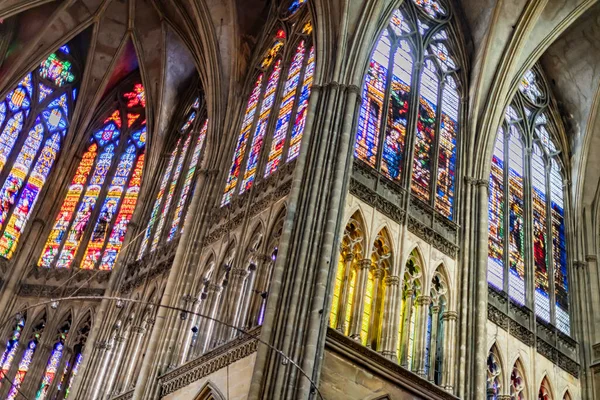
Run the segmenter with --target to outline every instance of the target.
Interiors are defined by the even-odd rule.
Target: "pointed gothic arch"
[[[504,374],[503,364],[501,356],[496,343],[494,343],[489,350],[487,360],[487,374],[486,397],[489,400],[496,400],[503,390]]]
[[[402,283],[402,302],[400,312],[400,323],[398,329],[398,341],[397,356],[400,364],[410,370],[416,367],[415,358],[416,350],[416,343],[417,325],[420,306],[418,300],[422,296],[424,287],[423,283],[425,267],[421,253],[417,244],[411,252],[405,265]]]
[[[195,400],[226,400],[225,396],[221,392],[215,384],[210,381],[208,381],[200,390],[194,399]]]
[[[525,370],[522,362],[520,358],[517,358],[513,365],[510,377],[510,393],[511,399],[518,400],[526,400],[528,391],[527,388],[527,382],[525,374]]]
[[[555,399],[553,390],[549,379],[547,375],[544,375],[544,376],[541,381],[538,392],[538,400],[553,400]]]

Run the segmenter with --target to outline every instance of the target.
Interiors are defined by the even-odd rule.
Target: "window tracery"
[[[445,325],[443,316],[446,311],[447,305],[448,287],[446,279],[439,268],[434,275],[431,284],[430,295],[431,301],[429,305],[426,336],[425,359],[425,373],[428,377],[428,379],[438,385],[442,384],[442,373],[444,356]]]
[[[546,377],[545,377],[542,382],[538,393],[538,400],[553,400],[553,397],[551,393],[550,386],[550,385]]]
[[[517,360],[514,365],[512,370],[511,377],[510,396],[511,400],[524,400],[526,397],[526,390],[524,377],[523,370],[521,363]]]
[[[79,79],[79,73],[68,45],[64,45],[44,59],[32,72],[28,73],[6,97],[0,101],[0,182],[3,182],[0,191],[0,255],[8,259],[13,256],[23,233],[51,171],[60,153],[62,144],[67,134],[76,97],[76,90]]]
[[[419,312],[419,306],[416,301],[422,295],[422,263],[418,252],[415,248],[412,252],[406,264],[403,282],[402,300],[399,331],[398,334],[398,357],[400,364],[410,370],[413,370],[415,354],[415,345],[417,321]]]
[[[277,30],[270,48],[266,52],[258,68],[259,72],[256,78],[246,106],[227,179],[221,206],[229,204],[236,193],[242,194],[249,191],[257,177],[266,179],[282,165],[293,160],[298,154],[306,120],[308,103],[314,78],[315,52],[312,42],[312,26],[305,13],[300,10],[306,1],[292,0],[282,12],[282,27]],[[263,147],[269,151],[263,151]]]
[[[163,243],[172,241],[182,230],[181,222],[185,217],[185,213],[189,204],[190,193],[193,191],[198,165],[200,161],[208,128],[208,120],[199,118],[204,112],[200,99],[198,96],[187,108],[183,125],[178,130],[180,135],[167,161],[145,231],[142,239],[137,258],[141,259],[146,253],[150,245],[149,253],[153,252]],[[168,225],[168,232],[163,231]]]
[[[83,155],[45,244],[38,262],[39,267],[69,268],[75,266],[84,269],[111,270],[115,263],[136,205],[139,194],[145,158],[146,133],[145,108],[145,93],[141,83],[128,82],[117,91],[117,106],[105,112],[93,129],[87,149]]]
[[[567,253],[565,231],[564,176],[561,167],[560,152],[554,141],[557,133],[557,124],[551,117],[549,91],[545,84],[538,66],[525,73],[512,103],[506,109],[504,121],[499,129],[494,150],[490,177],[488,263],[488,284],[498,290],[506,292],[512,301],[520,305],[527,305],[531,303],[537,317],[546,322],[554,325],[565,334],[570,334],[570,323],[568,297]],[[534,293],[527,293],[526,289],[528,276],[533,276]]]
[[[380,172],[386,178],[399,184],[409,175],[412,195],[452,221],[454,215],[455,179],[457,163],[457,144],[461,107],[458,71],[459,67],[452,51],[453,47],[447,31],[450,18],[445,6],[439,1],[415,1],[404,4],[393,13],[389,25],[382,33],[374,49],[366,75],[355,143],[355,157]],[[414,131],[414,136],[406,133]]]
[[[487,363],[487,400],[498,400],[502,386],[502,367],[498,356],[497,350],[494,346],[488,354]]]

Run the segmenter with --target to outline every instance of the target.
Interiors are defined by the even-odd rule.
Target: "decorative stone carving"
[[[509,319],[507,315],[503,313],[495,307],[492,304],[488,303],[488,319],[501,328],[505,330],[508,330],[508,321]]]
[[[528,329],[517,322],[509,318],[509,328],[510,334],[514,337],[518,339],[525,344],[529,346],[535,346],[535,338],[533,333]]]

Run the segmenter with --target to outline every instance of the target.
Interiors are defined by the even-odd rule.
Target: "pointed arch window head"
[[[185,215],[197,170],[200,160],[208,128],[208,120],[204,119],[203,124],[197,124],[199,115],[205,112],[200,109],[200,99],[196,97],[192,104],[187,106],[183,128],[174,127],[179,136],[167,160],[153,206],[150,212],[150,216],[138,251],[137,260],[141,259],[148,251],[153,252],[166,242],[170,242],[182,231],[181,220],[185,219]]]
[[[540,67],[535,67],[525,73],[512,103],[506,109],[504,121],[499,129],[494,150],[490,177],[488,263],[488,283],[497,290],[507,292],[511,300],[518,304],[532,306],[538,318],[554,325],[565,334],[570,334],[570,323],[568,294],[567,251],[565,229],[565,191],[564,178],[561,168],[561,152],[555,141],[558,122],[553,120],[549,111],[551,95],[544,80]],[[533,279],[533,293],[527,293],[527,279]]]
[[[56,267],[61,268],[78,267],[84,269],[112,269],[123,243],[127,229],[138,199],[145,157],[146,135],[145,106],[146,102],[143,87],[139,82],[118,89],[118,95],[124,102],[118,101],[118,107],[105,113],[101,120],[100,127],[93,130],[87,147],[68,188],[67,193],[50,232],[38,262],[39,267]]]
[[[286,28],[280,28],[274,36],[273,44],[266,52],[258,66],[260,70],[254,84],[247,103],[226,184],[221,206],[229,205],[237,191],[240,196],[251,189],[257,177],[266,179],[278,170],[280,166],[295,159],[299,153],[301,141],[306,122],[308,103],[314,78],[315,52],[312,42],[312,26],[309,21],[303,23],[300,10],[305,2],[296,0],[289,3],[289,7],[282,12],[282,18]],[[295,22],[298,18],[302,19],[299,23]]]
[[[492,400],[498,400],[502,386],[502,368],[499,359],[495,350],[495,347],[488,353],[487,364],[487,399]]]
[[[521,364],[518,360],[513,367],[511,374],[511,379],[510,394],[511,400],[525,400],[526,391],[525,382],[523,374],[523,369]]]
[[[74,59],[64,46],[43,60],[35,70],[27,74],[5,98],[0,101],[0,255],[9,259],[13,256],[41,193],[59,154],[68,130],[74,102],[76,88],[79,81],[79,73],[74,64]]]
[[[389,25],[381,34],[376,44],[366,73],[355,144],[355,157],[380,172],[384,177],[401,185],[410,182],[411,192],[414,198],[429,205],[446,218],[453,220],[454,213],[458,139],[460,126],[461,98],[458,73],[459,67],[445,26],[450,22],[447,9],[441,2],[430,0],[415,0],[405,3],[393,13]],[[437,30],[434,35],[426,34],[433,29]]]
[[[545,377],[542,382],[540,386],[540,388],[538,392],[538,400],[553,400],[553,396],[552,396],[550,388],[550,385],[546,377]]]

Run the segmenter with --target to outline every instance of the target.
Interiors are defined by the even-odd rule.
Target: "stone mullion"
[[[413,309],[414,293],[414,288],[410,287],[412,288],[406,290],[405,293],[404,316],[403,314],[404,319],[402,323],[401,339],[400,350],[400,363],[403,368],[408,368],[408,354],[410,350],[408,346],[410,338],[411,326],[411,322]]]
[[[123,359],[128,342],[129,332],[125,332],[125,334],[117,336],[115,339],[115,353],[110,365],[108,372],[108,378],[103,388],[104,395],[112,396],[116,378],[117,376],[117,372],[121,370]]]
[[[324,85],[314,85],[310,100],[302,149],[299,155],[289,200],[295,206],[291,208],[279,244],[278,258],[274,268],[262,337],[298,361],[304,371],[317,382],[322,362],[327,323],[327,318],[315,310],[328,309],[331,301],[333,280],[331,262],[336,263],[339,256],[337,244],[342,227],[340,210],[344,207],[352,163],[351,135],[356,119],[356,111],[359,106],[358,86],[330,82]],[[281,364],[281,358],[272,356],[270,350],[262,346],[258,350],[249,398],[258,398],[263,393],[270,398],[307,398],[311,390],[309,381],[299,376],[297,370]],[[292,220],[298,221],[292,230]],[[286,313],[278,313],[282,309],[290,310]],[[294,265],[294,269],[289,270],[288,265]]]
[[[262,107],[266,93],[270,76],[273,70],[271,67],[267,70],[262,72],[263,76],[263,80],[261,83],[261,87],[259,99],[256,105],[255,113],[253,117],[253,121],[248,132],[248,136],[246,140],[245,149],[242,161],[240,164],[239,173],[236,184],[232,193],[234,195],[239,195],[246,171],[248,159],[252,149],[252,144],[258,123],[260,119]],[[252,92],[251,90],[246,97],[246,102],[244,104],[242,119],[239,130],[236,137],[241,136],[241,129],[246,112],[249,99]],[[234,148],[233,159],[236,155],[235,152],[237,144],[237,140]],[[258,173],[258,164],[256,170]],[[279,90],[279,82],[277,88]],[[273,66],[274,64],[278,61],[274,61]],[[281,79],[281,74],[279,79]]]
[[[21,187],[17,192],[14,199],[13,206],[9,210],[3,224],[0,227],[2,232],[4,231],[11,217],[14,213],[16,207],[15,207],[32,173],[45,145],[46,140],[54,134],[47,132],[44,124],[44,132],[38,149],[32,161],[27,174],[23,179]],[[29,133],[19,135],[17,141],[13,147],[13,150],[19,149],[20,150],[11,152],[11,157],[15,153],[13,161],[8,161],[4,166],[2,175],[0,175],[0,184],[3,185],[10,174],[15,161],[21,151],[26,139],[29,137]],[[57,159],[65,138],[61,137],[59,151],[57,154]],[[20,138],[23,137],[23,142],[19,143]]]
[[[5,399],[9,392],[12,386],[9,382],[14,382],[14,379],[18,370],[18,366],[27,348],[29,343],[33,337],[33,333],[30,333],[30,335],[26,341],[20,340],[18,347],[12,362],[8,371],[5,376],[0,376],[0,398]],[[25,337],[21,334],[21,338]],[[35,352],[34,355],[35,358]]]
[[[186,319],[182,320],[179,328],[183,337],[182,341],[177,341],[174,349],[172,353],[172,357],[171,366],[174,367],[184,363],[188,354],[190,341],[192,336],[191,331],[196,321],[198,312],[200,305],[200,301],[189,294],[183,298],[184,304],[184,308],[191,311],[186,313],[185,312]]]
[[[216,348],[224,343],[224,335],[228,330],[220,321],[226,322],[230,311],[231,301],[231,288],[229,282],[231,269],[228,273],[228,281],[223,283],[221,295],[220,295],[214,318],[220,322],[214,321],[210,340],[209,349]]]
[[[60,382],[64,374],[67,379],[73,366],[74,365],[69,365],[69,371],[65,370],[68,361],[70,362],[73,356],[73,349],[64,345],[63,353],[52,382],[47,392],[46,398],[51,399],[59,394],[57,392],[57,387]],[[65,384],[69,383],[65,378]]]
[[[41,382],[43,374],[46,368],[55,343],[49,343],[42,341],[35,353],[25,378],[21,386],[20,390],[26,397],[34,397]]]
[[[532,149],[529,143],[524,149],[524,176],[523,183],[524,205],[525,238],[524,242],[525,254],[525,286],[526,290],[525,299],[526,307],[531,310],[535,310],[535,273],[536,269],[534,259],[533,239],[533,193],[531,176],[531,163]]]
[[[510,276],[510,251],[509,240],[510,220],[509,216],[510,210],[509,206],[510,192],[510,179],[509,175],[510,161],[509,149],[510,137],[510,128],[508,124],[504,124],[503,136],[504,134],[503,143],[504,164],[503,167],[503,194],[504,198],[503,211],[503,227],[504,231],[503,244],[503,290],[510,298],[510,288],[509,284]],[[508,301],[507,303],[505,312],[508,314]],[[525,210],[522,211],[525,217]],[[523,229],[527,229],[524,226]]]
[[[177,168],[177,163],[183,149],[184,141],[180,140],[184,138],[180,138],[179,146],[177,145],[172,167],[166,182],[165,190],[161,199],[157,214],[153,223],[145,252],[148,254],[152,253],[152,244],[157,233],[157,228],[162,218],[163,210],[166,204],[166,200],[168,196],[168,192],[174,175]],[[160,185],[163,178],[162,174],[160,174],[157,188],[160,192]],[[169,160],[165,166],[166,168],[170,162],[171,153],[167,158]],[[160,245],[160,237],[157,246]],[[165,223],[162,229],[164,230]],[[156,201],[155,197],[153,201]],[[165,171],[160,171],[164,173]],[[153,208],[153,202],[152,203],[151,202]],[[156,194],[158,194],[157,190]]]
[[[269,113],[269,119],[266,126],[262,145],[259,151],[259,155],[255,173],[255,182],[264,179],[264,175],[271,147],[275,132],[277,122],[282,105],[283,95],[288,78],[289,71],[291,66],[291,62],[295,53],[295,48],[289,60],[284,64],[283,56],[281,59],[283,65],[280,71],[279,79],[276,88],[275,95],[272,107]],[[266,94],[266,87],[263,96]],[[299,81],[298,86],[302,85]],[[258,118],[260,120],[260,112]],[[288,132],[290,127],[288,126]]]
[[[425,364],[428,368],[427,375],[428,373],[427,379],[430,381],[434,381],[435,371],[436,358],[437,354],[437,341],[439,320],[439,316],[440,306],[434,302],[434,304],[431,308],[431,319],[432,323],[431,334],[429,342],[424,344],[429,347],[429,352],[428,356],[429,360],[425,360]],[[436,301],[439,302],[439,299]]]
[[[399,322],[398,318],[399,314],[399,308],[398,299],[400,279],[398,276],[387,276],[384,280],[385,289],[381,338],[381,353],[387,358],[395,362],[398,362],[397,356],[398,336],[398,328]]]
[[[216,318],[216,314],[220,303],[220,297],[223,289],[220,285],[214,284],[209,284],[207,288],[207,297],[205,301],[205,310],[203,310],[203,314],[211,318]],[[205,353],[208,349],[210,345],[215,322],[214,320],[205,318],[199,330],[198,351],[199,349],[198,355]]]
[[[431,181],[430,182],[430,194],[431,196],[429,205],[435,210],[436,193],[438,180],[439,157],[441,134],[441,125],[443,101],[443,96],[445,88],[445,78],[444,74],[440,74],[438,83],[437,104],[433,149],[430,149],[430,154],[433,159],[430,172]]]
[[[173,369],[177,366],[184,343],[187,338],[187,332],[182,330],[189,324],[188,319],[193,319],[189,312],[170,310],[175,312],[179,316],[171,322],[171,330],[178,333],[177,338],[173,346],[169,351],[169,355],[167,356],[168,366],[169,369]],[[180,302],[176,305],[186,310],[190,310],[189,304],[194,302],[193,296],[189,295],[184,295],[180,297]],[[160,251],[158,248],[157,253]]]
[[[415,340],[414,344],[413,369],[419,376],[426,378],[425,367],[425,348],[427,345],[425,341],[429,316],[429,306],[431,302],[431,297],[421,295],[416,299],[417,307],[417,313],[415,327]]]
[[[423,60],[418,60],[413,63],[413,69],[411,75],[412,81],[407,120],[404,150],[405,155],[404,162],[404,178],[403,187],[407,189],[406,204],[406,209],[408,209],[410,203],[413,167],[414,151],[416,140],[417,124],[419,113],[420,90],[423,64]],[[407,214],[405,218],[408,218],[408,212]]]
[[[290,115],[290,123],[287,130],[281,155],[281,160],[278,168],[288,162],[288,154],[292,135],[294,128],[294,123],[296,119],[300,102],[300,98],[302,93],[302,88],[303,88],[310,57],[310,50],[314,46],[308,38],[305,42],[305,56],[303,61],[303,65],[299,74],[299,81]]]
[[[346,309],[348,305],[348,293],[350,285],[350,278],[352,270],[352,266],[355,256],[352,252],[345,254],[344,261],[344,274],[342,283],[340,297],[339,295],[338,314],[336,324],[336,329],[344,334],[346,331],[346,322],[346,318],[345,318],[347,310]]]
[[[129,340],[129,346],[126,352],[126,357],[125,369],[120,369],[123,373],[118,382],[115,390],[118,394],[129,390],[138,355],[141,347],[143,337],[146,329],[141,326],[133,326],[131,329],[131,340]]]
[[[361,342],[362,320],[365,306],[364,302],[367,286],[369,275],[369,271],[373,262],[369,259],[364,259],[360,261],[357,272],[357,276],[354,294],[353,306],[350,323],[350,337]]]
[[[158,248],[162,244],[166,244],[174,217],[174,212],[178,200],[181,196],[181,193],[187,174],[197,141],[197,136],[190,130],[188,134],[192,136],[183,162],[181,171],[176,184],[173,194],[173,198],[166,216],[162,232],[158,242]],[[177,167],[175,163],[173,173],[174,174]],[[188,139],[185,135],[181,139]],[[183,150],[183,143],[182,148]]]
[[[367,340],[367,347],[371,348],[375,351],[381,351],[381,319],[380,321],[381,310],[378,305],[384,306],[383,299],[380,298],[381,287],[383,283],[382,281],[385,274],[385,269],[381,268],[379,262],[372,270],[374,280],[372,302],[372,307],[370,315],[369,328]],[[373,342],[375,342],[375,348],[371,347]]]
[[[229,315],[226,316],[225,322],[236,327],[236,321],[242,308],[243,295],[242,291],[245,282],[248,277],[249,273],[246,268],[233,268],[230,272],[231,279],[228,285],[230,291],[229,296],[231,305]],[[224,327],[226,332],[230,333],[223,335],[226,342],[233,338],[239,333],[235,328]]]
[[[142,155],[143,151],[138,151],[135,158],[119,199],[118,208],[114,212],[109,223],[104,235],[104,240],[101,249],[100,255],[101,255],[94,265],[94,269],[98,269],[102,261],[103,256],[110,238],[110,236],[117,222],[117,218],[124,204],[125,197],[128,190],[131,179],[135,171],[136,166],[140,156]],[[107,191],[106,195],[108,195],[108,190],[113,182],[111,182],[107,187]],[[99,214],[103,205],[104,200],[98,209]],[[94,228],[92,228],[92,234],[95,227],[95,223],[94,224]],[[88,242],[86,244],[86,251]],[[97,218],[100,216],[98,214]],[[90,221],[95,222],[94,220]]]
[[[71,267],[81,266],[82,258],[87,250],[87,246],[91,237],[110,187],[119,165],[121,157],[123,154],[128,144],[129,138],[129,132],[126,133],[128,134],[121,138],[117,145],[109,168],[96,200],[83,236],[80,240],[75,256],[71,263]],[[135,166],[135,162],[128,174],[131,175]],[[121,195],[123,195],[126,189],[126,187]],[[92,170],[91,175],[94,173]],[[85,195],[86,185],[84,192]]]
[[[85,185],[82,185],[83,189],[76,204],[60,244],[52,262],[51,268],[56,266],[60,255],[63,249],[70,231],[76,218],[77,212],[82,200],[85,196],[86,191],[88,187],[97,165],[103,149],[99,145],[98,143],[94,142],[97,146],[97,152],[93,164],[87,177]],[[70,183],[66,183],[67,189],[55,216],[55,221],[58,216],[63,205],[69,190]],[[73,177],[77,172],[77,170],[83,158],[81,155],[74,158],[77,162],[71,176]],[[54,224],[54,222],[49,226],[50,230],[47,235],[50,234]],[[88,150],[90,146],[87,146],[84,153]]]
[[[550,314],[550,322],[553,326],[557,326],[556,321],[555,277],[554,266],[553,228],[552,211],[551,202],[552,198],[551,175],[551,160],[547,159],[545,163],[545,172],[546,200],[546,222],[547,226],[546,245],[546,258],[548,281],[548,290]]]
[[[443,323],[442,327],[443,331],[444,349],[442,364],[442,378],[440,384],[449,392],[454,393],[454,389],[455,375],[457,368],[455,363],[457,347],[456,344],[457,339],[456,334],[456,327],[458,315],[455,311],[447,311],[442,314],[442,319]]]
[[[389,112],[390,102],[391,86],[393,74],[394,60],[395,53],[399,46],[400,40],[390,35],[390,53],[388,59],[387,73],[386,80],[386,85],[383,96],[383,101],[381,111],[381,118],[380,125],[378,128],[379,135],[378,136],[378,147],[376,155],[375,169],[381,173],[383,156],[383,151],[385,143],[387,122],[387,117]],[[387,26],[385,29],[388,30]]]

